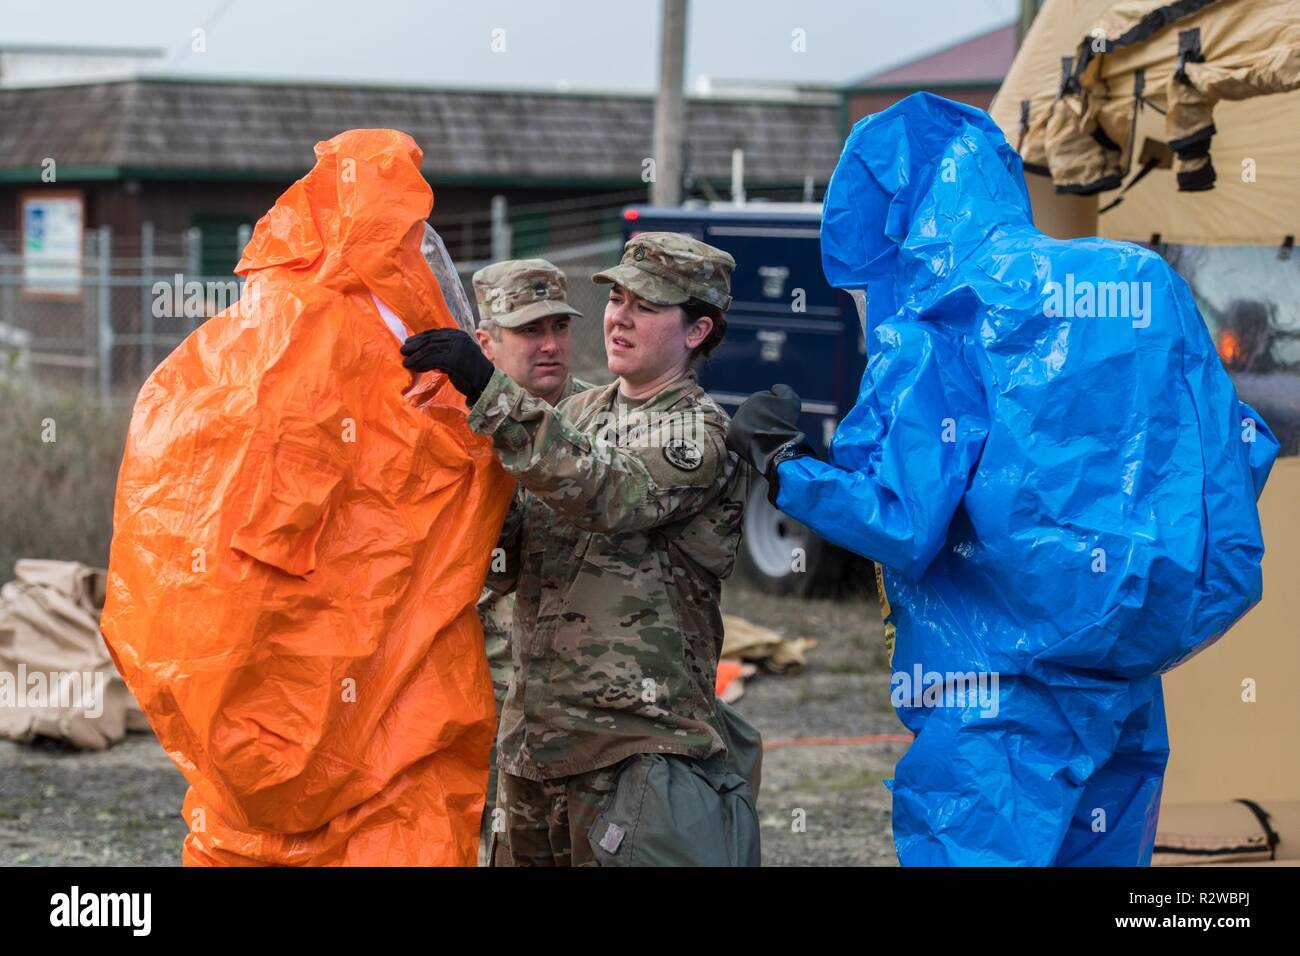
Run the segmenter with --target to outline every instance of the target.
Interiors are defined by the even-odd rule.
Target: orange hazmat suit
[[[352,130],[316,146],[316,167],[287,190],[259,222],[236,270],[247,281],[239,303],[205,322],[157,368],[138,395],[118,481],[103,633],[119,669],[170,756],[191,784],[182,810],[190,829],[182,852],[186,865],[474,865],[495,719],[491,686],[475,604],[513,487],[486,440],[468,430],[463,398],[440,374],[415,381],[401,365],[399,334],[456,324],[440,284],[421,252],[433,196],[420,173],[421,151],[407,134],[389,130]]]

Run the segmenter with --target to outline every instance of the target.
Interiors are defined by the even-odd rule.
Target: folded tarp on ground
[[[724,614],[724,640],[720,657],[737,661],[759,661],[765,669],[774,673],[798,673],[807,665],[806,653],[816,647],[817,640],[809,638],[786,639],[777,631],[754,623],[742,617]]]
[[[15,563],[15,579],[0,587],[0,737],[28,743],[40,736],[60,740],[84,749],[101,750],[122,739],[129,730],[149,730],[149,725],[115,669],[99,630],[99,613],[104,600],[105,572],[75,562],[23,559]]]

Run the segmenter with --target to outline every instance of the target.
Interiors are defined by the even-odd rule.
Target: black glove
[[[788,386],[779,383],[770,390],[756,393],[742,403],[732,418],[726,440],[727,447],[749,462],[757,472],[765,477],[769,485],[769,500],[775,505],[777,494],[777,466],[793,458],[815,455],[805,436],[798,428],[797,421],[801,406],[800,397]]]
[[[446,372],[454,387],[464,394],[469,405],[473,406],[487,386],[495,370],[494,366],[484,355],[477,341],[461,329],[436,328],[421,332],[406,339],[401,348],[405,368],[418,372],[436,370]]]

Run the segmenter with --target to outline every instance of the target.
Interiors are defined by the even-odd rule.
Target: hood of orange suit
[[[372,293],[397,313],[413,331],[454,325],[438,284],[420,250],[426,220],[433,206],[433,192],[419,171],[423,153],[409,134],[387,129],[348,130],[316,145],[314,168],[286,190],[258,222],[235,271],[250,281],[258,277],[311,283],[344,294]]]

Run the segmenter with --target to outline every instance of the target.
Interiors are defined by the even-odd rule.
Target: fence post
[[[143,374],[141,380],[151,374],[155,366],[154,337],[155,333],[152,294],[152,289],[156,267],[154,262],[155,248],[155,231],[152,222],[144,222],[141,226],[141,295],[143,343]]]
[[[97,314],[98,324],[98,351],[99,355],[98,388],[100,400],[107,400],[111,388],[113,336],[111,305],[112,290],[111,281],[111,226],[103,225],[98,228],[98,268],[99,290]]]
[[[0,242],[0,266],[9,266],[16,265],[16,270],[11,275],[8,268],[0,268],[0,321],[11,323],[15,328],[19,328],[18,317],[15,307],[15,287],[21,280],[21,259],[16,258],[6,263],[5,258],[10,251]]]
[[[185,284],[191,281],[197,281],[202,283],[202,230],[197,227],[192,227],[184,232],[184,242],[186,258],[186,271]],[[199,316],[189,316],[190,322],[189,331],[193,331],[199,323]],[[184,283],[180,294],[184,300]]]
[[[77,280],[81,296],[83,326],[81,339],[83,388],[88,395],[95,387],[94,379],[96,371],[89,360],[91,352],[91,343],[95,341],[97,301],[93,293],[92,273],[97,257],[100,237],[95,230],[86,229],[83,234],[82,261]]]
[[[239,226],[237,232],[237,242],[236,265],[243,258],[244,250],[251,240],[254,228],[252,224],[244,223]],[[236,307],[242,317],[246,315],[242,301],[245,281],[242,277],[236,275],[237,294]]]
[[[511,228],[508,219],[507,199],[503,194],[494,195],[491,201],[491,247],[490,254],[493,261],[502,261],[510,258],[512,241]]]

